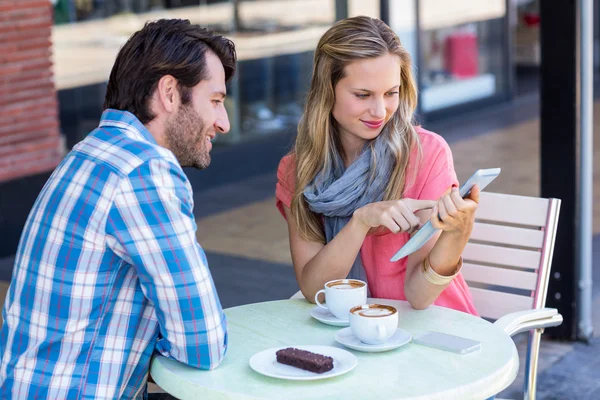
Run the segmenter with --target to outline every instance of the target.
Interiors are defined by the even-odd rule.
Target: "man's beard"
[[[182,105],[176,116],[171,120],[167,122],[165,129],[165,138],[167,146],[174,154],[182,167],[192,167],[198,169],[203,169],[209,166],[211,160],[206,141],[207,141],[208,130],[205,123],[191,105],[192,104]]]

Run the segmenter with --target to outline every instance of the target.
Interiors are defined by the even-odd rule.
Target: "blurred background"
[[[377,17],[388,14],[388,21],[415,59],[421,95],[419,114],[424,118],[432,119],[472,110],[473,106],[497,104],[536,89],[537,76],[535,68],[539,63],[539,17],[535,1],[514,2],[515,22],[510,25],[506,0],[466,1],[422,1],[417,8],[416,0],[397,0],[384,2],[385,10],[380,0],[220,0],[56,0],[52,32],[54,70],[59,99],[61,129],[70,147],[95,126],[102,101],[105,83],[116,53],[125,40],[148,20],[165,17],[186,18],[228,36],[236,43],[240,61],[238,78],[230,84],[228,110],[233,121],[231,134],[219,138],[225,143],[234,144],[293,129],[302,111],[303,98],[310,78],[313,50],[320,36],[341,16],[367,15]]]
[[[0,0],[0,54],[2,84],[0,154],[0,183],[29,177],[52,169],[66,152],[96,127],[101,113],[107,79],[119,47],[147,21],[160,18],[185,18],[224,34],[235,42],[239,58],[238,72],[228,88],[227,107],[232,125],[231,133],[218,137],[215,161],[221,166],[198,178],[206,188],[241,180],[273,170],[281,156],[289,149],[302,108],[311,73],[313,51],[319,38],[335,21],[347,16],[367,15],[384,19],[396,32],[412,55],[420,93],[417,121],[427,125],[443,121],[461,121],[491,110],[510,108],[520,109],[515,122],[533,117],[539,113],[540,41],[540,13],[538,0],[167,0],[48,0]],[[0,245],[0,257],[14,253],[20,228],[19,222]],[[441,124],[440,135],[450,136],[449,124]],[[462,126],[465,136],[472,127],[467,123]],[[595,22],[594,39],[598,37],[598,26]]]
[[[582,345],[569,341],[578,337],[574,238],[578,178],[580,40],[576,1],[499,0],[0,0],[0,296],[2,300],[10,277],[20,234],[32,204],[55,166],[70,149],[98,125],[108,77],[119,47],[147,21],[162,18],[185,18],[221,33],[235,42],[239,59],[238,73],[229,84],[226,104],[232,127],[230,134],[218,137],[212,152],[213,163],[207,171],[186,170],[194,189],[199,241],[204,248],[224,307],[291,296],[297,289],[287,243],[287,226],[273,205],[278,160],[291,149],[311,74],[313,51],[321,35],[336,21],[347,16],[366,15],[383,19],[397,33],[412,56],[419,87],[418,122],[443,136],[450,143],[460,181],[466,179],[476,168],[503,167],[503,172],[488,190],[506,193],[563,198],[563,232],[557,245],[548,302],[565,316],[565,324],[551,336],[568,342],[553,343],[545,358],[548,383],[540,386],[542,398],[600,398],[599,383],[574,366],[600,362],[597,357],[582,361],[590,343],[599,349],[598,340]],[[599,0],[594,0],[593,33],[589,49],[595,77],[600,67]],[[600,329],[599,265],[594,262],[594,328]],[[600,256],[600,207],[592,213],[594,254]],[[581,396],[571,397],[574,389],[563,384],[574,379],[559,374],[577,374]],[[599,177],[598,128],[595,121],[594,176]],[[594,199],[600,199],[600,184],[593,185]],[[600,115],[600,106],[594,103],[594,115]],[[580,355],[573,361],[568,361],[571,354]]]

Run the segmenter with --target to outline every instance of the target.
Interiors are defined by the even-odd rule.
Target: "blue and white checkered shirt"
[[[172,152],[160,146],[135,116],[127,112],[105,110],[99,126],[71,151],[56,169],[40,193],[26,222],[16,257],[12,280],[3,311],[4,324],[0,334],[0,399],[113,399],[145,397],[147,376],[151,354],[156,351],[197,368],[212,369],[221,362],[227,347],[226,319],[216,292],[204,252],[197,242],[191,185]]]

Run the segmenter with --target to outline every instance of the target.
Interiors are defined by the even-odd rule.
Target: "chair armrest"
[[[494,325],[509,335],[514,336],[515,334],[534,329],[557,326],[561,324],[563,320],[562,316],[558,313],[557,309],[551,308],[543,308],[541,309],[536,309],[516,312],[508,314],[495,321]]]

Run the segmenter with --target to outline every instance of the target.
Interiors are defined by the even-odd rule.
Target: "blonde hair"
[[[412,122],[417,103],[417,89],[412,73],[411,56],[402,45],[397,35],[382,20],[361,16],[342,20],[333,25],[321,38],[315,51],[312,78],[303,116],[299,123],[297,137],[294,149],[296,168],[296,184],[291,205],[291,214],[297,226],[301,237],[307,240],[325,243],[325,238],[320,218],[310,210],[303,194],[305,188],[317,175],[329,165],[332,155],[338,149],[337,124],[332,115],[335,98],[335,86],[345,75],[345,67],[354,61],[375,58],[390,54],[396,54],[401,62],[401,80],[399,92],[400,103],[398,108],[381,132],[396,158],[389,182],[386,187],[383,200],[399,198],[404,191],[407,166],[411,147],[416,144],[420,150],[420,144]]]

